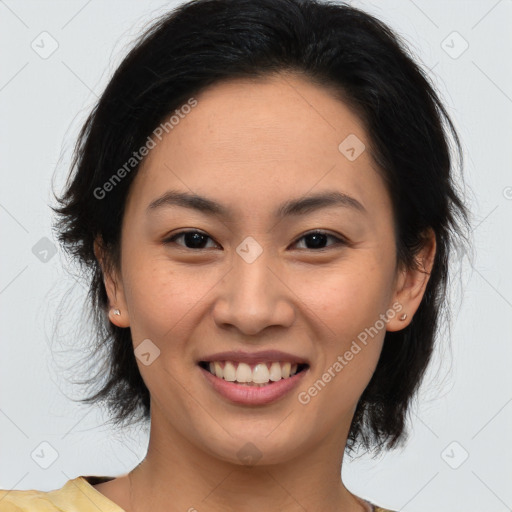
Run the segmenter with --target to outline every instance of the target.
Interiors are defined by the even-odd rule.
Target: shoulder
[[[10,490],[0,489],[0,512],[14,512],[37,511],[45,512],[57,510],[45,497],[46,492],[34,490]]]
[[[397,512],[395,511],[390,509],[384,508],[370,502],[369,502],[372,508],[372,512]]]
[[[98,508],[104,512],[117,512],[121,510],[93,487],[95,481],[100,481],[111,477],[85,477],[81,476],[67,481],[61,488],[51,491],[29,490],[12,490],[0,489],[0,512],[60,512],[64,510],[72,510],[78,512],[98,512]]]
[[[360,497],[356,497],[365,507],[368,512],[397,512],[390,509],[384,508],[379,506],[367,499],[362,498]]]
[[[358,496],[352,493],[351,493],[354,498],[363,505],[363,506],[367,512],[397,512],[390,509],[384,508],[377,505],[370,500],[371,499],[363,498],[362,496]]]

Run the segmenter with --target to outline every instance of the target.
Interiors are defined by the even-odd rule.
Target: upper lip
[[[293,354],[277,350],[266,350],[255,352],[247,352],[240,350],[238,351],[229,351],[219,352],[214,354],[201,357],[199,361],[213,362],[216,361],[230,361],[243,362],[249,364],[261,362],[288,362],[300,364],[308,364],[307,359]]]

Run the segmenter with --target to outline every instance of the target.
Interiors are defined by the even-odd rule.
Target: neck
[[[126,512],[168,512],[172,503],[173,510],[219,512],[229,510],[245,511],[276,510],[283,512],[326,511],[363,512],[365,508],[361,501],[346,489],[341,479],[341,469],[348,428],[332,433],[328,442],[324,439],[321,444],[306,451],[301,450],[289,460],[272,464],[238,464],[220,459],[199,448],[163,421],[156,421],[153,408],[149,446],[145,459],[128,475],[129,503],[124,505]]]

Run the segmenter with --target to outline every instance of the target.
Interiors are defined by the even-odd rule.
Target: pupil
[[[205,241],[205,235],[195,232],[191,232],[189,233],[185,233],[184,235],[187,247],[189,245],[188,241],[193,247],[189,247],[192,248],[201,248]]]
[[[311,240],[317,241],[312,244],[314,248],[319,248],[319,244],[323,249],[324,245],[322,242],[326,243],[325,242],[325,238],[326,240],[327,235],[320,233],[314,233],[306,236]],[[321,240],[318,239],[320,238]]]

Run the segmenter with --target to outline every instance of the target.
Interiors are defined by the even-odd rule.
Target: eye
[[[188,231],[183,231],[174,235],[170,238],[164,240],[163,243],[168,244],[174,242],[178,239],[182,237],[185,243],[185,247],[192,250],[203,249],[207,239],[213,240],[209,236],[199,231],[195,230],[190,230]]]
[[[316,230],[311,232],[304,235],[295,242],[295,244],[302,240],[306,240],[306,245],[309,240],[310,249],[319,250],[325,250],[325,241],[330,238],[336,241],[336,243],[330,245],[346,245],[349,243],[340,237],[335,236],[329,233],[320,230]]]
[[[205,243],[212,238],[202,232],[197,230],[190,230],[188,231],[182,231],[163,241],[164,244],[176,243],[177,240],[183,237],[184,244],[177,244],[180,245],[185,245],[185,248],[193,250],[200,250],[205,248]],[[305,248],[320,251],[325,249],[325,243],[328,238],[335,240],[335,243],[330,245],[346,245],[349,243],[344,239],[320,230],[315,230],[300,237],[294,244],[294,245],[303,240],[312,247],[307,247]]]

